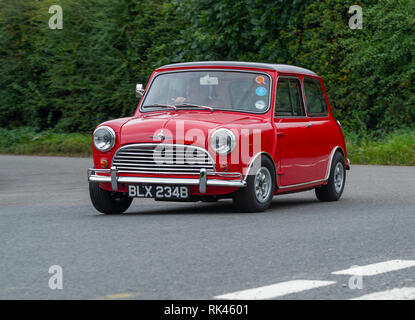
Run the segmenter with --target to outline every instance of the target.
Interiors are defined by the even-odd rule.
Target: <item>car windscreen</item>
[[[270,99],[270,77],[262,73],[233,71],[182,71],[180,72],[167,72],[159,74],[154,78],[141,106],[141,112],[157,110],[163,107],[191,108],[201,106],[209,107],[215,109],[256,113],[264,113],[269,109]]]

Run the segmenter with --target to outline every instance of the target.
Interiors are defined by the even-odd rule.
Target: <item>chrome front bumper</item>
[[[207,172],[206,169],[200,169],[199,178],[175,178],[153,177],[127,176],[120,176],[119,173],[135,173],[132,171],[120,171],[115,167],[111,167],[111,169],[102,169],[88,168],[88,181],[99,182],[104,182],[111,183],[112,188],[114,191],[118,190],[118,183],[132,184],[136,183],[153,184],[184,185],[195,186],[199,186],[199,193],[206,193],[206,186],[231,187],[246,187],[246,182],[243,178],[242,174],[238,173]],[[210,180],[207,176],[212,176],[228,178],[233,178],[231,179],[223,180],[215,178]],[[97,175],[97,173],[103,173],[110,174],[109,176]]]

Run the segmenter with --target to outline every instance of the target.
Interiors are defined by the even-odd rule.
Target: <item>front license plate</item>
[[[166,199],[187,199],[189,196],[189,191],[187,186],[173,186],[167,185],[169,186],[155,185],[129,185],[128,189],[129,197],[149,198]]]

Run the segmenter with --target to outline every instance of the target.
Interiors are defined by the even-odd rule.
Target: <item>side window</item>
[[[318,80],[309,78],[304,78],[304,86],[307,109],[309,116],[314,117],[319,117],[328,115],[327,107],[325,97],[320,83]]]
[[[276,99],[275,114],[276,117],[292,117],[305,116],[301,91],[300,81],[297,79],[283,78],[278,79]]]

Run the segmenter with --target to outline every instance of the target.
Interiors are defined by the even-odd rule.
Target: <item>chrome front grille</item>
[[[142,173],[169,174],[199,174],[201,168],[205,168],[207,172],[214,172],[215,168],[213,159],[205,149],[199,147],[187,145],[159,144],[136,144],[122,147],[115,153],[112,164],[120,171]]]

